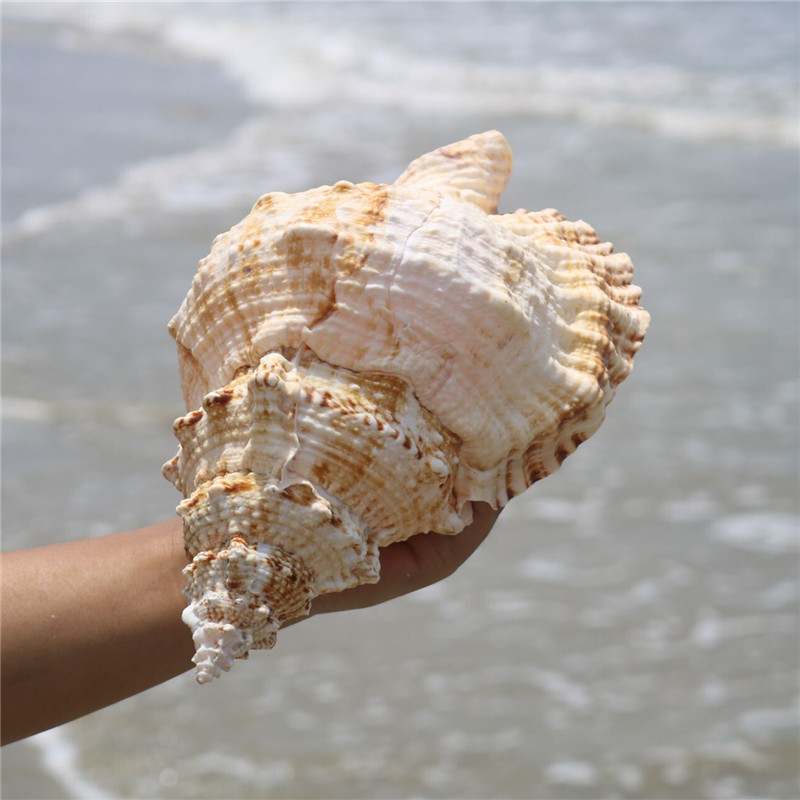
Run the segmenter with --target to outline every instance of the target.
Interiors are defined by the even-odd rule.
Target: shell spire
[[[587,223],[569,221],[556,211],[495,213],[513,164],[510,148],[501,134],[490,130],[415,159],[393,185],[341,182],[294,195],[275,193],[262,196],[246,218],[215,240],[169,330],[176,340],[187,414],[174,422],[179,452],[162,470],[185,498],[178,506],[188,554],[185,620],[196,644],[197,681],[208,683],[253,649],[272,647],[281,624],[308,612],[315,596],[379,580],[379,548],[423,532],[458,533],[470,520],[474,500],[499,507],[551,472],[602,424],[606,407],[629,372],[648,325],[630,259],[599,239]]]

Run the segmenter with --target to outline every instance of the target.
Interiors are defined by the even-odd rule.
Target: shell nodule
[[[485,501],[497,508],[552,471],[599,427],[618,384],[628,375],[648,325],[630,259],[601,241],[587,223],[568,221],[556,211],[495,213],[512,166],[511,150],[500,132],[488,131],[420,157],[391,185],[339,183],[299,194],[264,194],[246,218],[215,240],[169,330],[176,340],[187,414],[174,422],[179,452],[162,470],[185,498],[179,506],[188,554],[185,620],[196,642],[197,681],[208,682],[252,649],[271,647],[280,624],[308,612],[314,597],[379,579],[379,548],[422,532],[458,533],[471,518],[471,501]]]

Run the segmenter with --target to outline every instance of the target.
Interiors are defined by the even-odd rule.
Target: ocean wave
[[[15,422],[42,425],[62,423],[72,423],[83,420],[99,421],[135,430],[147,429],[162,430],[169,427],[176,415],[173,408],[139,405],[118,405],[86,401],[53,401],[4,395],[0,400],[0,417],[5,422]]]
[[[134,41],[148,40],[190,58],[216,62],[237,81],[250,100],[273,109],[290,109],[352,106],[352,111],[389,108],[409,113],[434,111],[444,114],[491,114],[636,129],[679,139],[751,141],[773,146],[800,147],[797,78],[791,70],[748,70],[744,63],[738,72],[693,69],[669,63],[669,51],[637,64],[626,58],[626,33],[609,26],[608,57],[602,66],[574,53],[526,52],[510,61],[501,57],[519,19],[495,15],[492,26],[481,28],[483,57],[476,59],[463,38],[446,39],[422,52],[412,47],[422,8],[391,26],[360,23],[354,14],[348,27],[332,25],[330,19],[314,20],[306,11],[237,8],[234,14],[214,4],[108,4],[18,4],[11,13],[28,20],[55,22],[67,26],[60,39],[71,47],[96,46],[98,38],[119,37]]]
[[[68,200],[30,208],[4,230],[3,240],[7,244],[63,226],[72,226],[113,221],[135,225],[154,216],[192,214],[251,204],[262,194],[266,185],[301,190],[310,170],[300,151],[294,149],[276,133],[276,126],[267,119],[255,119],[241,126],[224,141],[185,153],[146,160],[125,168],[116,180],[106,185],[91,187]]]
[[[117,795],[105,786],[101,786],[92,780],[80,766],[80,749],[71,737],[65,733],[63,728],[54,728],[30,738],[26,745],[33,748],[38,752],[44,770],[63,790],[66,796],[71,798],[113,800]]]
[[[396,30],[384,25],[337,27],[295,8],[237,6],[235,15],[215,4],[69,4],[14,4],[3,12],[11,19],[48,26],[60,47],[94,50],[124,41],[128,47],[159,47],[187,58],[216,62],[264,112],[253,116],[223,141],[189,152],[147,160],[127,167],[113,183],[90,188],[67,200],[31,208],[3,230],[6,244],[63,227],[109,221],[136,226],[156,217],[246,209],[266,190],[300,191],[316,179],[316,153],[351,153],[355,147],[363,160],[392,166],[392,153],[421,116],[474,119],[575,123],[586,134],[587,146],[594,128],[646,131],[662,137],[698,142],[734,141],[793,148],[800,145],[796,76],[772,69],[754,73],[699,71],[655,60],[631,64],[624,47],[626,34],[609,28],[609,62],[601,66],[577,55],[568,60],[554,45],[547,54],[528,53],[517,44],[514,57],[503,58],[503,42],[513,34],[512,20],[497,19],[475,5],[470,24],[487,23],[481,51],[495,57],[471,58],[465,33],[436,47],[430,31],[426,48],[418,49],[410,16]],[[393,172],[382,175],[346,175],[351,179],[392,180]],[[580,47],[595,42],[587,28]]]

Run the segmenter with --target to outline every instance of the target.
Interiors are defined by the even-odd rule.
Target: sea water
[[[170,424],[182,409],[174,346],[165,330],[212,238],[238,221],[263,192],[301,190],[340,179],[390,181],[419,153],[489,128],[502,129],[515,151],[515,169],[500,209],[556,207],[571,218],[583,218],[633,258],[653,327],[601,430],[549,478],[509,505],[489,540],[457,574],[440,584],[379,608],[315,619],[282,632],[276,650],[256,653],[221,681],[200,689],[188,673],[142,695],[3,750],[3,798],[402,798],[794,798],[798,796],[798,406],[800,395],[798,352],[798,5],[762,3],[671,4],[491,3],[288,4],[4,3],[3,8],[3,153],[3,548],[12,549],[136,527],[169,517],[178,498],[159,470],[176,448]]]

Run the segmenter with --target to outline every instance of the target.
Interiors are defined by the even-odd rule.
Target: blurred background
[[[779,3],[479,4],[2,3],[3,549],[14,549],[143,526],[170,516],[179,497],[159,472],[176,448],[170,423],[182,410],[174,345],[166,329],[214,235],[229,228],[268,190],[298,191],[340,179],[391,182],[416,155],[491,127],[503,131],[515,152],[515,170],[500,209],[556,207],[571,219],[583,218],[633,259],[653,326],[603,428],[553,475],[510,504],[489,540],[457,574],[443,583],[379,608],[311,620],[281,633],[276,650],[256,653],[224,679],[201,689],[189,673],[142,695],[3,750],[2,796],[12,798],[798,798],[798,452],[798,254],[800,5]]]

